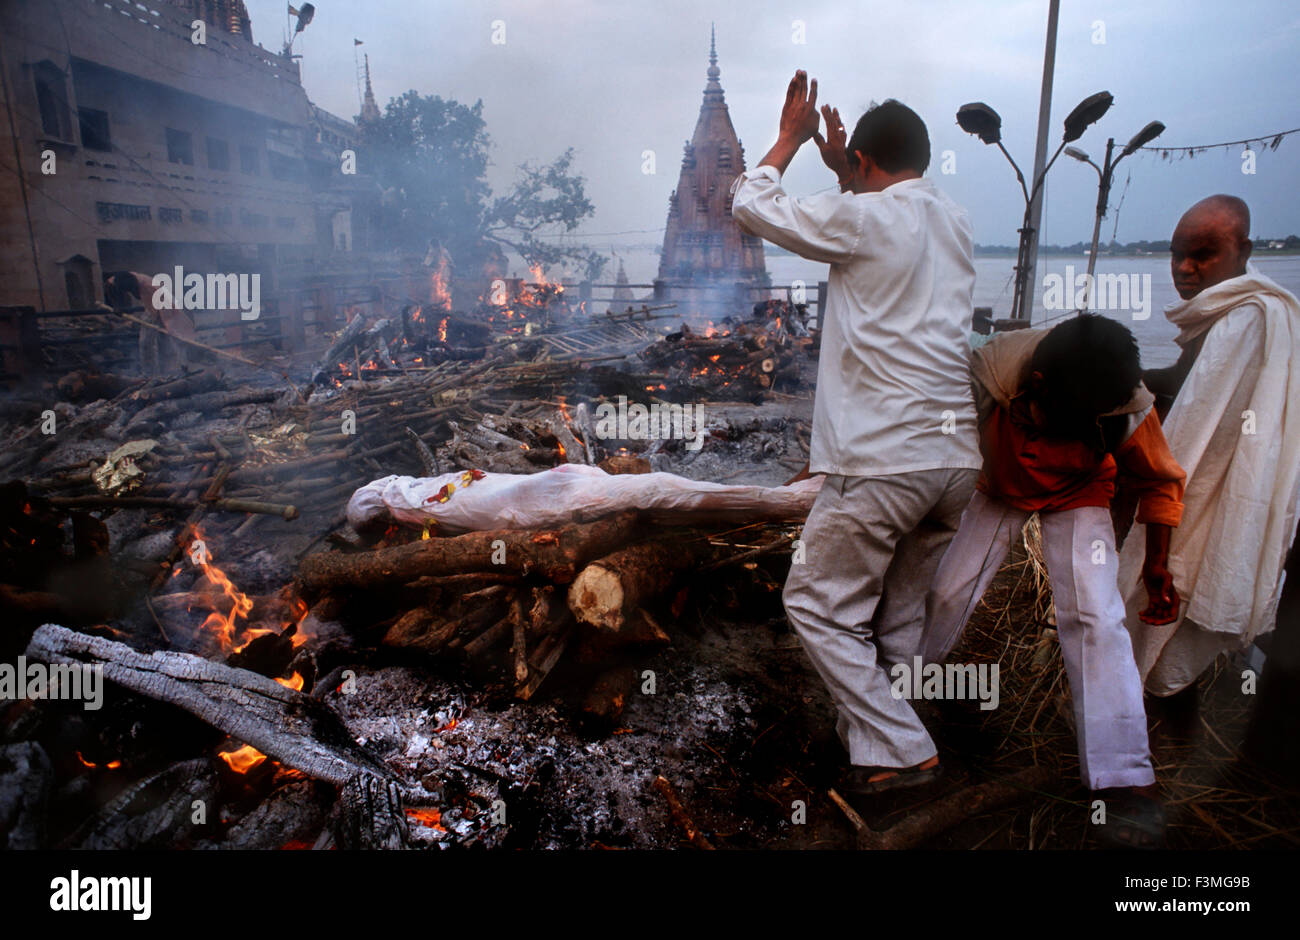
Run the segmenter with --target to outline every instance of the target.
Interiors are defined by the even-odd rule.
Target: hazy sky
[[[1048,0],[909,0],[905,2],[737,2],[594,0],[435,2],[427,0],[319,0],[314,20],[297,40],[307,93],[320,106],[350,118],[359,112],[352,39],[363,39],[379,104],[409,89],[471,103],[480,98],[493,144],[491,182],[503,187],[523,160],[548,161],[571,145],[598,212],[582,228],[589,234],[650,230],[616,238],[593,234],[591,245],[657,242],[705,84],[710,21],[716,22],[721,83],[750,168],[773,142],[785,86],[796,67],[819,79],[820,101],[836,104],[849,127],[869,102],[895,96],[918,111],[929,125],[933,155],[930,176],[970,212],[981,244],[1014,244],[1024,204],[1012,171],[995,147],[987,147],[955,126],[955,111],[964,101],[983,100],[1002,113],[1005,145],[1027,173],[1031,171]],[[1296,71],[1300,40],[1300,6],[1292,0],[1173,0],[1137,3],[1114,0],[1062,0],[1052,114],[1052,147],[1060,140],[1061,119],[1081,98],[1104,89],[1116,97],[1111,111],[1076,143],[1100,162],[1108,135],[1121,144],[1150,120],[1159,119],[1169,127],[1158,143],[1174,146],[1233,140],[1300,127]],[[1124,195],[1117,236],[1121,241],[1168,238],[1179,214],[1199,197],[1221,191],[1241,195],[1252,206],[1255,235],[1300,233],[1300,133],[1259,154],[1254,175],[1242,174],[1241,146],[1166,163],[1156,154],[1139,153],[1121,164],[1102,238],[1110,239],[1116,205]],[[1090,239],[1097,179],[1092,169],[1062,156],[1049,177],[1043,241],[1064,243]],[[247,0],[257,42],[279,49],[285,29],[285,0]],[[790,167],[786,187],[797,196],[833,183],[810,143]],[[942,175],[939,164],[945,150],[956,152],[956,174]],[[642,174],[644,150],[656,152],[657,173]],[[505,23],[505,44],[492,44],[495,20]],[[805,43],[794,42],[801,20]]]

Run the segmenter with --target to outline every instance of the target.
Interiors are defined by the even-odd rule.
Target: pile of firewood
[[[629,512],[551,529],[496,530],[441,537],[434,531],[394,545],[395,526],[374,549],[338,542],[340,549],[308,555],[301,563],[295,589],[317,618],[341,622],[360,640],[414,657],[460,660],[527,701],[567,653],[577,682],[587,684],[580,711],[605,726],[616,720],[638,675],[637,662],[671,641],[668,633],[683,605],[690,576],[741,558],[717,527],[664,528]],[[611,472],[643,472],[644,462],[622,458],[604,464]],[[790,546],[782,535],[764,546],[741,553],[745,558]]]
[[[681,329],[646,348],[640,357],[656,369],[668,373],[661,388],[690,389],[703,396],[721,399],[746,400],[774,388],[779,380],[792,387],[798,380],[795,350],[802,340],[795,340],[782,324],[780,317],[770,321],[760,320],[739,323],[725,330],[710,327],[702,331],[683,323]]]

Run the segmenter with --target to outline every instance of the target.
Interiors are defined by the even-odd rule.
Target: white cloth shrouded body
[[[611,475],[598,468],[573,463],[534,474],[489,473],[463,487],[463,471],[427,478],[391,476],[376,480],[357,490],[348,503],[347,518],[356,529],[387,513],[399,521],[420,525],[433,522],[441,532],[549,527],[628,509],[646,510],[662,518],[701,516],[739,521],[776,520],[801,521],[807,514],[822,483],[819,477],[784,486],[726,485],[692,480],[669,473]],[[436,496],[448,482],[457,487],[446,502],[437,502]]]
[[[1295,536],[1300,479],[1300,302],[1272,280],[1251,270],[1166,309],[1166,317],[1180,328],[1179,344],[1208,334],[1163,426],[1172,454],[1187,473],[1183,523],[1172,533],[1169,567],[1182,602],[1178,621],[1155,627],[1138,619],[1147,599],[1140,575],[1145,549],[1145,527],[1134,527],[1121,552],[1120,577],[1137,664],[1150,693],[1168,696],[1194,682],[1220,652],[1240,649],[1274,626],[1287,552]]]

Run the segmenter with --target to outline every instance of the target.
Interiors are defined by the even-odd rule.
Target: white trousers
[[[1092,789],[1123,786],[1142,786],[1154,783],[1141,685],[1125,620],[1125,609],[1117,584],[1117,555],[1109,510],[1099,507],[1086,507],[1069,511],[1040,513],[1043,549],[1055,603],[1058,633],[1073,703],[1082,779]],[[941,561],[928,602],[921,654],[926,663],[943,661],[958,641],[969,618],[1031,514],[975,492],[961,519],[960,528]]]
[[[792,564],[783,595],[787,614],[838,709],[837,731],[855,765],[899,768],[917,765],[938,753],[935,745],[907,700],[892,696],[888,668],[895,663],[911,665],[919,644],[925,617],[925,597],[946,545],[953,537],[978,475],[972,469],[939,469],[877,477],[827,476],[802,532],[803,563]]]

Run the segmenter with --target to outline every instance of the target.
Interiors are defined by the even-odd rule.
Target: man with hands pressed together
[[[828,291],[822,306],[822,338],[808,471],[827,475],[803,531],[805,563],[793,565],[783,593],[787,614],[838,709],[837,730],[852,763],[841,786],[858,794],[926,783],[939,773],[937,749],[909,702],[891,695],[889,665],[911,661],[920,640],[927,587],[971,497],[981,463],[969,375],[969,345],[974,281],[973,230],[967,214],[924,177],[930,158],[929,136],[921,117],[893,99],[867,110],[848,139],[835,109],[823,107],[827,135],[818,134],[817,85],[799,70],[787,89],[777,141],[767,155],[734,182],[732,213],[741,228],[813,261],[829,263]],[[795,199],[786,194],[780,180],[794,156],[812,138],[835,176],[841,190]]]

